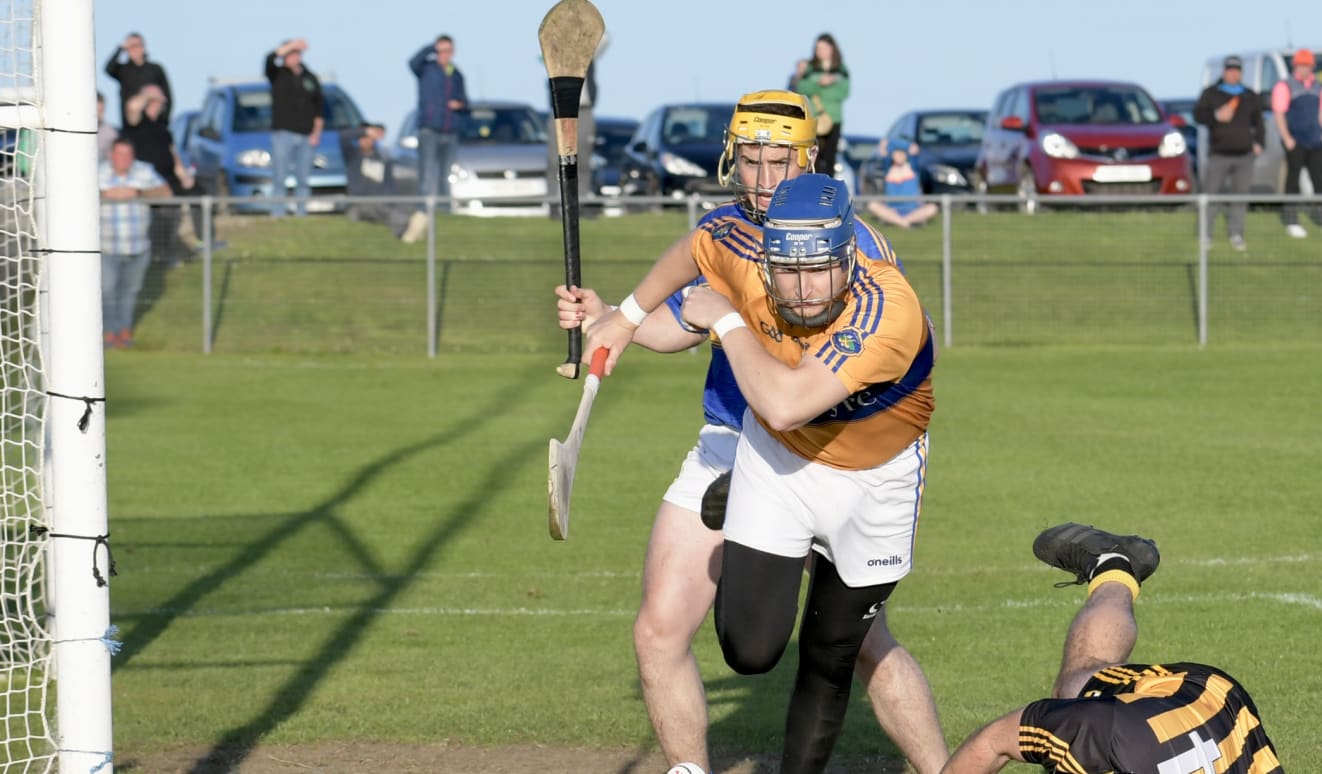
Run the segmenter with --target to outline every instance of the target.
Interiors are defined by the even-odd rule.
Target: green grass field
[[[631,351],[598,398],[578,471],[571,540],[554,544],[545,534],[546,439],[565,435],[581,388],[554,375],[564,338],[551,321],[560,250],[556,223],[453,222],[442,255],[450,264],[438,359],[424,358],[421,245],[399,246],[381,229],[324,217],[302,222],[233,221],[223,235],[233,247],[218,256],[216,355],[200,355],[200,268],[180,266],[151,291],[136,350],[107,355],[109,513],[120,575],[113,584],[112,620],[123,628],[124,651],[114,660],[116,757],[126,760],[178,747],[250,749],[259,744],[418,743],[653,749],[653,736],[640,698],[630,642],[643,551],[657,502],[696,435],[705,353],[660,356]],[[894,595],[891,625],[928,671],[952,745],[985,720],[1050,690],[1063,633],[1083,591],[1051,587],[1065,575],[1035,562],[1029,544],[1043,526],[1078,519],[1155,537],[1164,559],[1137,606],[1142,633],[1135,660],[1207,660],[1232,672],[1251,689],[1288,772],[1322,771],[1314,698],[1322,692],[1322,653],[1310,646],[1322,615],[1322,533],[1316,525],[1322,440],[1315,403],[1322,367],[1317,302],[1317,258],[1285,250],[1260,263],[1214,253],[1225,274],[1254,277],[1250,293],[1223,290],[1222,304],[1244,310],[1258,295],[1291,298],[1224,325],[1206,350],[1195,348],[1186,308],[1167,310],[1159,277],[1176,289],[1195,247],[1186,222],[1171,214],[1050,215],[1034,219],[960,217],[964,260],[978,279],[955,296],[972,319],[938,361],[932,460],[915,570]],[[769,676],[745,679],[725,668],[709,625],[695,643],[712,705],[711,746],[729,755],[777,753],[796,650]],[[585,222],[585,277],[611,298],[623,294],[684,221],[667,216]],[[892,237],[925,299],[939,300],[939,231],[925,229]],[[841,757],[894,754],[858,694],[838,748]]]

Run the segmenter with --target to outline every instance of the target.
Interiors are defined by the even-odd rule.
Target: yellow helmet
[[[811,171],[817,140],[816,124],[811,106],[804,95],[785,90],[767,90],[747,93],[739,99],[726,133],[724,149],[718,165],[718,181],[723,185],[731,186],[750,217],[760,223],[762,213],[745,201],[744,191],[734,171],[738,144],[752,144],[789,146],[797,150],[796,161],[805,171]]]

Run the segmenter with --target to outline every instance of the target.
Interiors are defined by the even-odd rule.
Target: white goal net
[[[3,1],[4,18],[0,20],[0,348],[4,357],[0,379],[0,527],[3,531],[0,642],[0,686],[5,727],[4,771],[49,770],[56,756],[48,701],[51,649],[50,623],[46,617],[46,516],[43,504],[44,404],[38,318],[40,270],[34,191],[37,143],[32,124],[37,115],[35,57],[36,26],[32,2]]]
[[[0,540],[0,730],[0,772],[112,771],[109,676],[109,594],[104,575],[109,551],[104,472],[104,378],[101,351],[92,0],[0,0]]]

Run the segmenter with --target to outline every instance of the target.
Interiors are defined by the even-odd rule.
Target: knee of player
[[[786,643],[777,644],[766,638],[732,636],[729,632],[718,636],[726,664],[739,675],[754,675],[767,673],[773,669],[783,654]]]

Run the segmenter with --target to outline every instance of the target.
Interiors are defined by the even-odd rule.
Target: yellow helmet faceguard
[[[770,195],[771,191],[754,191],[751,197],[736,172],[737,146],[745,144],[755,144],[767,146],[788,146],[798,151],[791,156],[804,171],[811,171],[817,141],[816,124],[807,98],[800,94],[783,90],[768,90],[745,94],[738,102],[726,133],[724,150],[718,165],[718,181],[723,185],[730,186],[737,199],[753,222],[761,222],[765,213],[756,206],[756,194],[763,193]]]

